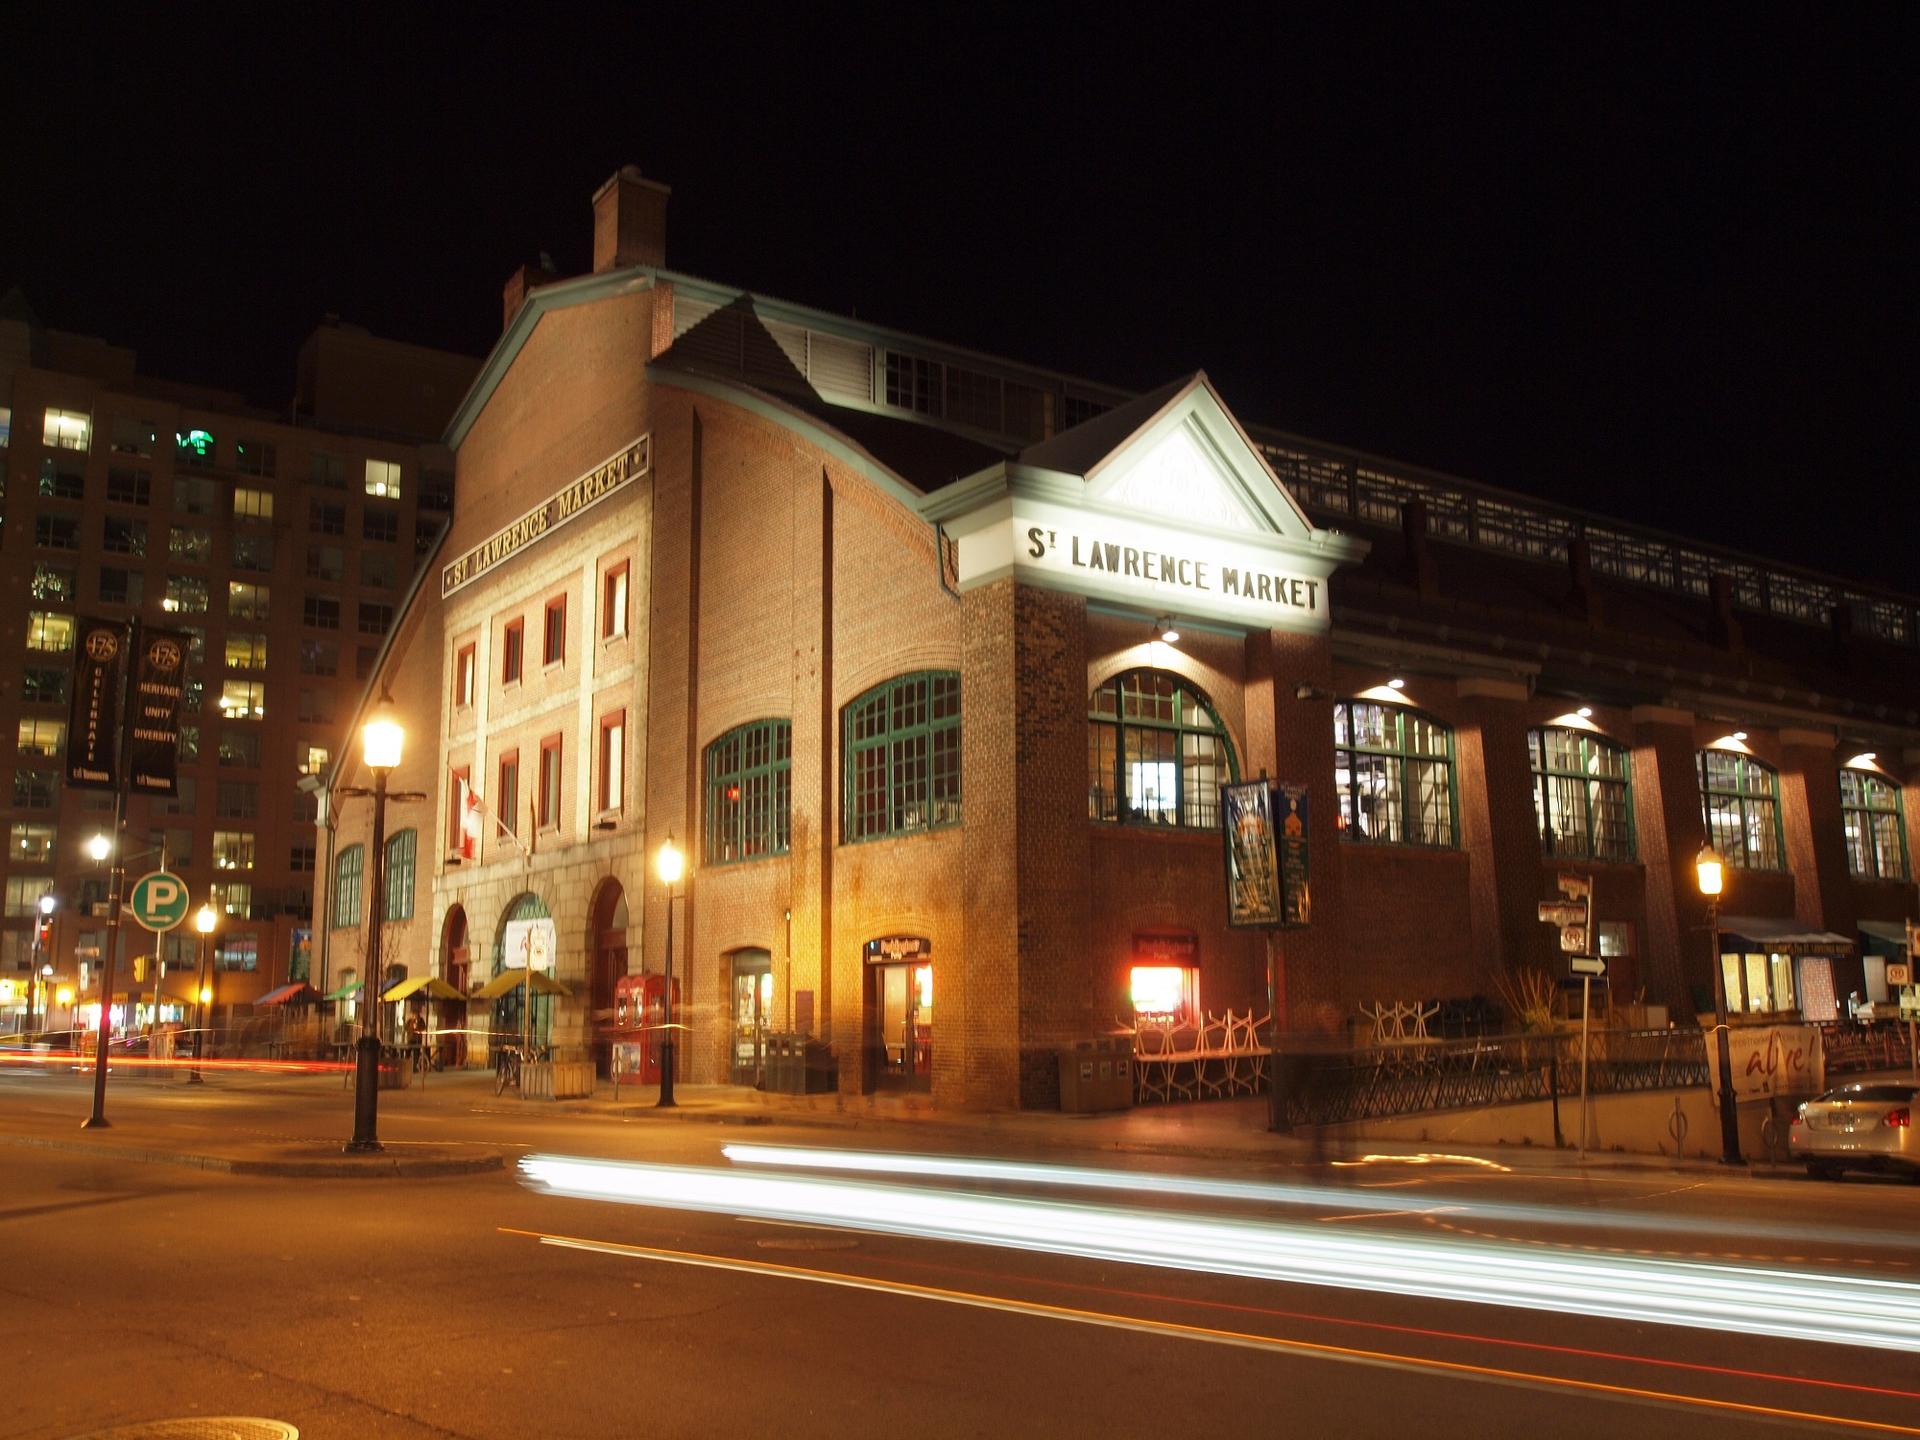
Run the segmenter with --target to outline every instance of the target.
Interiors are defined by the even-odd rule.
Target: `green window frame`
[[[552,918],[550,909],[541,897],[531,892],[522,892],[505,910],[497,927],[492,947],[491,976],[496,977],[505,972],[505,930],[509,923],[521,920]],[[495,1035],[518,1036],[522,1029],[522,1005],[529,995],[525,986],[516,986],[494,1001],[493,1027]],[[528,1028],[533,1044],[544,1046],[551,1043],[554,997],[534,993],[530,998],[531,1008]],[[557,972],[559,958],[555,956],[555,968]]]
[[[340,851],[336,857],[330,895],[330,916],[332,928],[345,928],[356,926],[360,920],[365,848],[362,844],[353,844]]]
[[[1765,763],[1737,751],[1708,749],[1698,752],[1697,759],[1705,827],[1710,842],[1730,866],[1741,869],[1782,871],[1785,867],[1776,771]]]
[[[383,918],[388,921],[410,920],[414,915],[417,844],[417,831],[411,827],[395,833],[386,840],[386,856],[382,888]]]
[[[869,690],[847,705],[843,715],[843,844],[945,828],[961,824],[961,710],[959,674],[951,671],[922,671],[899,676]]]
[[[1573,728],[1549,726],[1532,729],[1528,736],[1537,824],[1544,854],[1559,858],[1582,858],[1622,864],[1637,858],[1631,804],[1631,758],[1628,749],[1599,736]]]
[[[791,721],[784,719],[764,719],[743,724],[715,739],[707,748],[704,853],[706,863],[715,865],[745,862],[790,852],[791,812]]]
[[[1179,676],[1160,670],[1136,669],[1103,682],[1090,697],[1088,751],[1089,819],[1104,822],[1209,830],[1217,826],[1220,785],[1238,779],[1237,758],[1227,729],[1209,700]]]
[[[1902,788],[1880,775],[1862,768],[1844,767],[1839,772],[1843,825],[1850,873],[1857,878],[1906,882],[1912,877],[1905,833]]]
[[[1358,843],[1403,845],[1427,848],[1456,848],[1458,827],[1452,730],[1437,719],[1413,708],[1373,702],[1342,701],[1334,704],[1335,760],[1339,834],[1343,840]]]

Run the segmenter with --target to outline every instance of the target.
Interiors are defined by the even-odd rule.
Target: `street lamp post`
[[[196,993],[198,999],[197,1020],[194,1041],[194,1064],[189,1076],[190,1083],[203,1083],[200,1068],[212,1015],[213,989],[208,950],[209,938],[217,923],[217,913],[209,900],[196,914],[194,924],[199,937],[199,958]]]
[[[1708,925],[1714,990],[1718,1068],[1720,1084],[1720,1115],[1724,1164],[1744,1164],[1739,1142],[1736,1099],[1734,1095],[1724,975],[1718,935],[1718,905],[1724,882],[1724,863],[1721,856],[1708,844],[1702,846],[1695,859],[1698,888],[1708,903]]]
[[[108,1068],[112,987],[119,937],[124,865],[120,844],[125,827],[124,796],[116,790],[113,839],[98,833],[88,841],[88,852],[96,862],[113,860],[109,871],[109,913],[105,952],[100,963],[100,995],[96,1042],[97,1046],[92,1109],[82,1128],[111,1128],[104,1112]]]
[[[385,814],[389,773],[401,763],[405,733],[384,700],[361,730],[363,760],[373,774],[372,884],[370,888],[367,948],[362,993],[366,1013],[357,1052],[354,1133],[345,1150],[349,1153],[368,1153],[382,1150],[377,1134],[377,1103],[380,1044],[377,1028],[377,1008],[382,987],[381,936],[385,897]]]
[[[41,963],[39,957],[44,937],[49,940],[52,921],[52,913],[56,906],[55,897],[50,893],[41,895],[38,904],[40,917],[36,924],[26,992],[26,1004],[23,1033],[29,1033],[33,1030],[34,990]],[[49,942],[46,947],[50,962],[52,948]]]
[[[658,852],[656,860],[656,872],[667,888],[667,907],[663,1009],[665,1024],[661,1049],[662,1075],[657,1108],[674,1108],[675,1054],[673,953],[673,915],[674,889],[684,874],[684,856],[675,843],[670,831],[667,839]]]

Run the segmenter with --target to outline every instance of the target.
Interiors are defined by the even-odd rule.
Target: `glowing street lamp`
[[[1694,861],[1699,892],[1707,899],[1711,965],[1714,989],[1717,1049],[1720,1089],[1720,1113],[1724,1164],[1744,1164],[1738,1137],[1737,1109],[1733,1089],[1724,972],[1719,942],[1718,921],[1719,898],[1724,888],[1725,862],[1709,843],[1701,847]]]
[[[674,1088],[675,1072],[673,950],[673,916],[674,888],[682,879],[685,869],[684,855],[670,833],[656,855],[656,873],[667,888],[667,911],[663,1010],[665,1026],[661,1049],[662,1076],[657,1108],[675,1107]]]
[[[390,701],[383,697],[361,729],[362,759],[373,775],[372,884],[370,888],[365,977],[363,982],[364,1024],[357,1046],[354,1133],[346,1148],[348,1153],[379,1152],[382,1148],[377,1135],[377,1107],[380,1043],[377,1031],[379,995],[382,988],[381,937],[386,885],[385,816],[390,772],[401,764],[405,738],[404,729],[394,717]]]
[[[194,1055],[195,1064],[189,1075],[190,1083],[202,1083],[199,1063],[202,1057],[212,1016],[213,978],[208,962],[208,940],[218,921],[218,914],[210,901],[201,906],[194,918],[194,925],[199,937],[199,983],[197,989],[199,1005],[195,1034]]]

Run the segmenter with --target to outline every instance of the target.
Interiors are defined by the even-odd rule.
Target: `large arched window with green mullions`
[[[1771,767],[1748,755],[1730,750],[1706,749],[1697,753],[1705,824],[1711,844],[1733,868],[1777,871],[1784,869],[1784,849],[1781,836],[1777,774]]]
[[[789,853],[791,812],[791,722],[785,719],[764,719],[739,726],[714,740],[707,749],[706,766],[704,858],[708,865],[724,864]]]
[[[362,844],[353,844],[342,849],[335,858],[330,897],[331,928],[348,928],[358,925],[361,915],[361,896],[365,849]]]
[[[1088,750],[1090,819],[1120,823],[1210,829],[1218,823],[1219,786],[1238,778],[1237,760],[1225,726],[1208,700],[1176,675],[1161,671],[1136,669],[1102,683],[1090,697]]]
[[[1338,828],[1342,840],[1442,848],[1458,844],[1451,729],[1419,711],[1395,705],[1354,701],[1335,704],[1335,784],[1339,800]]]
[[[1536,818],[1545,854],[1557,857],[1629,862],[1635,857],[1630,800],[1630,755],[1626,749],[1591,733],[1568,727],[1548,726],[1529,731]]]
[[[920,672],[896,677],[862,694],[847,706],[843,716],[843,840],[848,843],[947,827],[961,823],[961,733],[960,676],[954,672]]]
[[[1850,766],[1839,771],[1843,824],[1850,873],[1857,878],[1903,881],[1910,879],[1900,788],[1875,772]]]

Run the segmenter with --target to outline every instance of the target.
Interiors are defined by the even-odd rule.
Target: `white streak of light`
[[[534,1155],[519,1162],[529,1180],[553,1192],[580,1198],[851,1227],[875,1232],[1295,1283],[1710,1329],[1729,1328],[1792,1339],[1906,1350],[1920,1344],[1920,1287],[1885,1280],[1620,1256],[1547,1254],[1514,1245],[1436,1237],[1403,1237],[1310,1226],[1191,1216],[816,1178]]]
[[[979,1181],[1342,1209],[1353,1212],[1374,1208],[1384,1214],[1410,1214],[1406,1194],[1376,1196],[1352,1190],[963,1157],[736,1143],[722,1146],[722,1154],[735,1163],[787,1168]],[[1568,1205],[1536,1206],[1436,1195],[1431,1210],[1509,1222],[1703,1234],[1724,1241],[1730,1233],[1727,1221]],[[1804,1244],[1820,1243],[1916,1249],[1917,1234],[1744,1220],[1738,1225],[1741,1237]]]

